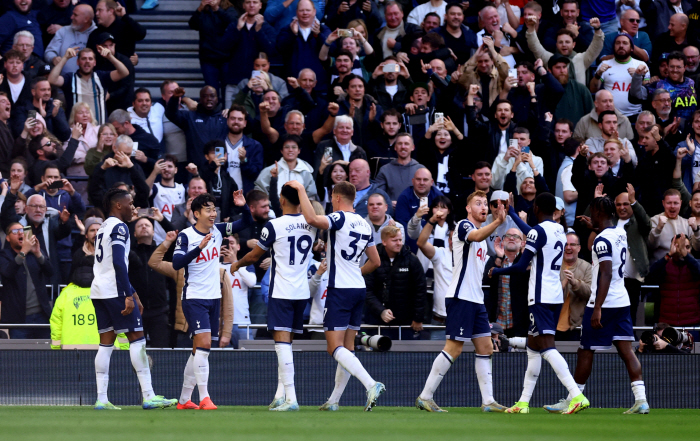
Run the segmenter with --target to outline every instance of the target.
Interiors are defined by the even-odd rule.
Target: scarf
[[[106,92],[101,83],[98,76],[94,72],[91,74],[92,84],[92,88],[94,103],[94,108],[96,109],[96,113],[95,117],[99,124],[101,125],[106,123],[106,116],[105,100]],[[73,96],[73,104],[80,102],[79,97],[85,92],[82,88],[82,83],[79,78],[79,73],[77,72],[73,75],[71,89]]]

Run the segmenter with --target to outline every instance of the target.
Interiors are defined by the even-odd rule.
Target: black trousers
[[[163,312],[149,316],[143,316],[144,334],[147,336],[149,347],[160,348],[171,348],[170,338],[171,331],[169,325],[168,315],[167,310]]]
[[[630,311],[632,319],[633,326],[636,325],[636,315],[638,306],[640,301],[641,289],[642,283],[636,279],[629,278],[625,278],[624,281],[625,287],[628,293],[630,301]]]

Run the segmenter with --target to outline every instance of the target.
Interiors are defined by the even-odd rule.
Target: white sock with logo
[[[555,372],[560,381],[567,389],[572,397],[578,396],[581,392],[578,386],[570,372],[566,361],[560,353],[556,349],[552,348],[542,352],[542,357],[548,362]]]
[[[200,402],[205,398],[209,397],[208,390],[209,362],[208,363],[209,350],[197,347],[195,352],[193,369],[199,393]]]
[[[144,336],[142,338],[133,342],[130,342],[130,356],[133,368],[135,369],[141,388],[143,400],[147,401],[155,397],[155,393],[153,391],[150,368],[146,351],[146,341]]]
[[[112,345],[107,346],[100,344],[94,361],[95,366],[97,389],[97,400],[102,403],[108,403],[108,398],[107,391],[108,391],[110,359],[114,346]]]
[[[475,369],[482,397],[482,404],[492,404],[495,400],[493,396],[492,373],[492,363],[491,356],[475,354]]]
[[[527,348],[528,363],[525,375],[522,394],[518,402],[529,402],[531,398],[539,376],[541,370],[542,358],[540,353],[529,348]]]
[[[291,343],[281,342],[275,342],[275,350],[277,354],[278,362],[278,373],[284,385],[285,402],[292,403],[297,401],[294,384],[294,367],[292,347]]]
[[[443,351],[435,358],[431,370],[423,390],[419,396],[421,399],[428,400],[433,398],[434,393],[454,361],[452,357],[447,352]]]
[[[364,368],[359,360],[355,356],[355,355],[346,348],[342,346],[340,346],[334,351],[333,356],[336,360],[341,365],[352,375],[362,382],[365,388],[368,390],[376,384],[376,383]]]
[[[191,353],[186,364],[184,372],[184,376],[183,385],[180,398],[178,403],[183,405],[190,401],[194,388],[196,384],[196,379],[194,373],[194,354]]]

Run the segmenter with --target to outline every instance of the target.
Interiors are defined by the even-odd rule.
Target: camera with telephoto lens
[[[671,345],[676,346],[692,344],[693,340],[692,335],[685,331],[680,331],[672,327],[666,327],[662,332],[661,338]]]
[[[643,331],[640,338],[641,342],[645,345],[652,346],[655,342],[656,333],[654,331],[650,330],[645,330],[647,331]]]
[[[392,341],[389,337],[380,335],[368,335],[363,332],[356,334],[355,341],[355,346],[362,346],[366,348],[370,348],[377,351],[384,352],[389,351],[392,345]]]

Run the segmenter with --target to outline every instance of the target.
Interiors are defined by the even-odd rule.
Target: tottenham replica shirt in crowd
[[[468,237],[471,232],[477,229],[471,221],[466,219],[459,222],[453,234],[453,250],[452,254],[454,265],[451,282],[445,298],[456,298],[480,304],[484,304],[484,296],[482,288],[482,281],[485,265],[488,257],[486,241],[475,242],[469,241]]]
[[[269,297],[278,299],[299,300],[305,300],[310,298],[310,294],[307,275],[307,269],[313,256],[313,244],[316,237],[317,229],[308,224],[302,214],[289,214],[268,221],[262,231],[257,246],[266,251],[270,250],[272,259],[269,286]]]
[[[93,268],[94,278],[91,287],[90,295],[91,299],[105,299],[130,296],[135,292],[129,281],[128,274],[128,255],[130,248],[130,237],[127,225],[117,218],[112,216],[106,219],[98,231],[95,240],[95,260]]]
[[[152,205],[160,210],[164,217],[171,222],[175,204],[178,205],[186,202],[186,191],[182,184],[177,183],[172,187],[163,186],[161,183],[154,183],[152,189]],[[156,222],[154,228],[154,233],[155,243],[160,244],[165,238],[165,232],[160,224]]]
[[[625,307],[630,305],[629,297],[624,284],[624,273],[627,256],[627,237],[626,232],[623,228],[613,227],[609,227],[601,231],[596,238],[593,245],[592,254],[593,260],[591,295],[588,304],[589,307],[594,307],[598,288],[598,280],[600,268],[600,262],[607,261],[612,261],[612,279],[605,299],[602,305],[603,308],[614,308]]]
[[[366,285],[360,269],[360,260],[367,247],[375,246],[372,229],[365,219],[355,213],[338,211],[326,216],[329,222],[329,236],[327,252],[329,277],[328,288],[356,288],[365,289]]]
[[[560,224],[547,220],[532,228],[527,234],[526,249],[534,253],[531,265],[528,294],[528,305],[543,303],[548,304],[563,304],[563,291],[560,279],[560,271],[563,258],[564,247],[566,243],[566,237],[564,229]]]

